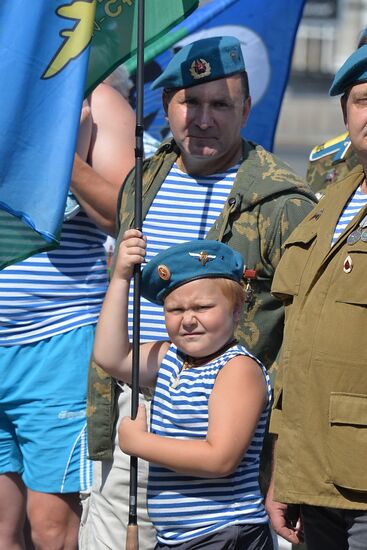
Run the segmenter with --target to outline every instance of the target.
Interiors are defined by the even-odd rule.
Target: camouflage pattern
[[[306,179],[319,200],[324,194],[327,186],[338,181],[348,175],[349,173],[359,162],[358,158],[351,145],[348,132],[328,141],[321,145],[316,147],[311,151]]]
[[[269,294],[275,269],[280,259],[284,242],[293,230],[314,206],[316,199],[309,186],[294,173],[290,167],[262,148],[251,143],[243,142],[243,161],[238,171],[236,179],[221,214],[209,232],[207,238],[224,242],[241,253],[245,261],[248,277],[244,281],[247,302],[238,328],[237,338],[269,368],[273,366],[282,341],[284,315],[282,303]],[[112,449],[111,430],[114,418],[110,417],[110,426],[106,427],[106,419],[114,408],[114,383],[108,376],[102,378],[98,368],[91,368],[90,373],[88,399],[88,436],[90,457],[96,459],[111,458]],[[172,141],[162,145],[152,159],[145,161],[143,169],[143,219],[178,154],[177,145]],[[134,170],[125,181],[120,198],[120,228],[117,247],[125,230],[134,226]]]

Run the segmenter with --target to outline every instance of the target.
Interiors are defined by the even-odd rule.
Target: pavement
[[[278,540],[279,550],[291,550],[292,546],[289,542],[285,541],[283,538],[279,537],[278,536]]]

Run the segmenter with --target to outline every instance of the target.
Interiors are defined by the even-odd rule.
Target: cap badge
[[[344,261],[343,267],[343,271],[347,274],[348,274],[352,271],[353,267],[353,264],[352,259],[350,255],[348,255],[346,259]]]
[[[211,73],[211,67],[208,61],[204,59],[200,58],[193,61],[190,68],[190,72],[191,76],[195,79],[198,79],[203,78],[210,75]]]
[[[230,56],[233,61],[237,61],[238,55],[237,56],[237,52],[234,48],[232,51],[231,49],[229,56],[230,54]]]
[[[168,267],[162,264],[157,267],[157,271],[159,276],[162,280],[167,281],[170,279],[171,275],[170,271]]]
[[[206,252],[204,251],[199,252],[201,253],[191,253],[190,251],[189,255],[195,258],[204,266],[205,266],[207,262],[214,260],[217,257],[214,255],[210,255]]]

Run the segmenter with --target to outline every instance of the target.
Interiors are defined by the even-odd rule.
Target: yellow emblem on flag
[[[42,76],[43,80],[53,77],[63,70],[66,65],[72,60],[79,56],[87,47],[92,37],[95,13],[96,5],[96,0],[76,0],[72,3],[59,6],[56,11],[57,15],[60,17],[77,21],[73,28],[69,29],[63,29],[59,34],[65,39],[49,64]]]

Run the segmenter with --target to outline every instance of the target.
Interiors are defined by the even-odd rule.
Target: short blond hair
[[[217,278],[216,282],[222,293],[229,303],[234,313],[235,312],[241,312],[244,306],[244,289],[242,285],[236,281],[230,279],[222,278]]]

